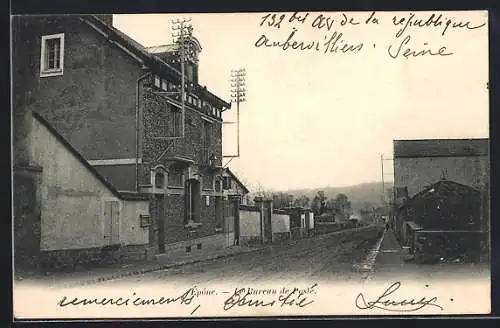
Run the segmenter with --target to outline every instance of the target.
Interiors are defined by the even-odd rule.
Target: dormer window
[[[161,80],[159,76],[155,76],[154,79],[154,83],[155,87],[160,88],[161,86]]]
[[[64,34],[63,33],[59,34],[48,35],[42,36],[41,43],[41,50],[40,73],[40,77],[63,75],[64,61]]]

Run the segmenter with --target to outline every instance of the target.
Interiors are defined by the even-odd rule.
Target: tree
[[[294,206],[299,207],[307,207],[309,206],[310,198],[304,195],[299,196],[301,197],[296,198],[293,204]]]
[[[315,215],[319,215],[320,211],[320,200],[317,194],[313,199],[311,203],[311,208],[313,211]]]
[[[326,204],[327,197],[324,192],[325,191],[318,191],[316,196],[313,199],[311,204],[311,208],[314,212],[316,215],[320,215],[324,213],[327,207]]]
[[[281,192],[275,192],[277,193],[273,193],[272,197],[273,207],[277,209],[285,207],[289,207],[292,202],[293,205],[293,201],[294,197],[293,195]]]
[[[334,198],[330,198],[330,200],[329,198],[326,204],[327,209],[332,212],[335,213],[336,211],[336,202]]]
[[[351,203],[348,199],[347,195],[346,195],[342,193],[338,193],[335,199],[336,209],[336,211],[345,217],[351,214]]]

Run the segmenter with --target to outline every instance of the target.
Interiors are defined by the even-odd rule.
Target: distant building
[[[489,183],[489,139],[424,139],[422,140],[394,140],[394,183],[396,198],[411,197],[420,191],[443,178],[476,188],[483,191],[488,189]]]
[[[224,194],[227,197],[232,197],[232,198],[236,197],[240,200],[240,204],[247,205],[249,191],[247,188],[228,167],[223,172],[221,177],[223,186]]]

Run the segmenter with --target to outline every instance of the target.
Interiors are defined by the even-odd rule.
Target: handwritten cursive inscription
[[[377,46],[380,41],[364,39],[355,30],[365,28],[387,26],[395,31],[395,40],[386,42],[383,47],[387,55],[393,59],[401,59],[438,58],[454,55],[456,51],[450,51],[451,46],[446,44],[446,34],[453,30],[463,33],[484,27],[487,23],[473,23],[468,20],[447,17],[443,14],[437,13],[421,14],[409,13],[392,15],[385,18],[374,11],[368,14],[336,13],[329,14],[321,13],[270,13],[261,17],[259,27],[266,30],[254,41],[254,47],[264,49],[276,48],[288,52],[320,52],[326,54],[350,56],[361,52],[376,51],[383,48]],[[418,44],[412,39],[414,34],[430,33],[435,35],[437,31],[442,40],[440,45],[431,45],[426,42]],[[270,34],[279,29],[291,31],[277,37]]]
[[[426,48],[427,49],[415,50],[406,45],[411,41],[411,36],[407,35],[401,42],[397,48],[394,51],[391,44],[388,48],[388,53],[391,58],[395,59],[402,56],[407,59],[410,57],[416,57],[428,55],[433,56],[448,56],[454,54],[451,52],[447,52],[447,48],[444,46],[440,47],[438,50],[434,50],[430,49],[427,43],[423,43]]]
[[[295,39],[296,37],[297,29],[293,28],[285,41],[272,41],[264,34],[261,35],[255,43],[254,46],[258,48],[261,47],[272,47],[281,49],[284,51],[293,49],[303,51],[307,50],[322,51],[325,53],[340,53],[338,54],[357,52],[361,51],[363,47],[362,43],[355,45],[347,43],[343,38],[343,33],[335,31],[328,37],[325,36],[325,42],[323,43],[319,41],[304,41]]]
[[[270,298],[266,299],[262,298],[267,294],[255,293],[249,288],[235,288],[234,293],[225,300],[223,306],[224,311],[227,311],[236,306],[239,307],[269,307],[278,306],[282,307],[289,306],[295,306],[301,308],[305,307],[313,303],[313,300],[308,299],[307,294],[316,294],[315,290],[317,283],[305,290],[301,290],[297,288],[294,288],[281,293],[277,298]],[[272,293],[273,296],[276,293]],[[259,295],[263,295],[260,298]]]
[[[93,305],[125,307],[130,306],[153,306],[169,304],[191,305],[194,298],[202,296],[206,294],[197,290],[196,287],[191,287],[180,295],[173,297],[168,297],[162,296],[158,298],[144,298],[140,297],[134,292],[131,297],[119,297],[115,298],[109,297],[95,297],[83,298],[63,296],[57,303],[58,307],[79,306],[88,306]],[[200,307],[199,303],[190,314],[194,314]]]
[[[461,21],[457,22],[452,19],[446,18],[441,14],[437,15],[432,13],[427,19],[416,18],[414,13],[410,13],[409,17],[402,17],[394,16],[392,20],[394,26],[403,26],[396,32],[396,37],[400,37],[408,28],[413,27],[421,28],[424,27],[436,27],[442,28],[441,34],[443,37],[449,28],[457,29],[455,28],[463,29],[463,28],[471,30],[480,28],[486,25],[486,22],[478,25],[474,25],[469,21],[463,22]]]
[[[393,295],[401,286],[401,282],[395,282],[386,289],[382,294],[372,301],[368,301],[362,293],[358,294],[355,300],[355,306],[359,309],[363,310],[376,309],[380,309],[393,312],[413,312],[426,307],[436,307],[443,311],[443,307],[437,304],[437,297],[430,297],[432,298],[422,297],[417,300],[415,298],[394,300],[395,295]]]

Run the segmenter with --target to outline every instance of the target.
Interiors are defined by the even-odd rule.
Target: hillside
[[[342,193],[346,194],[348,198],[351,202],[354,209],[361,209],[366,202],[375,205],[377,205],[381,203],[382,182],[370,182],[351,186],[339,187],[330,187],[306,189],[286,190],[280,190],[283,192],[294,195],[294,198],[300,197],[301,195],[305,195],[311,199],[321,190],[325,192],[325,195],[329,198],[335,197],[337,194]],[[392,181],[390,181],[385,183],[386,190],[392,186]]]

